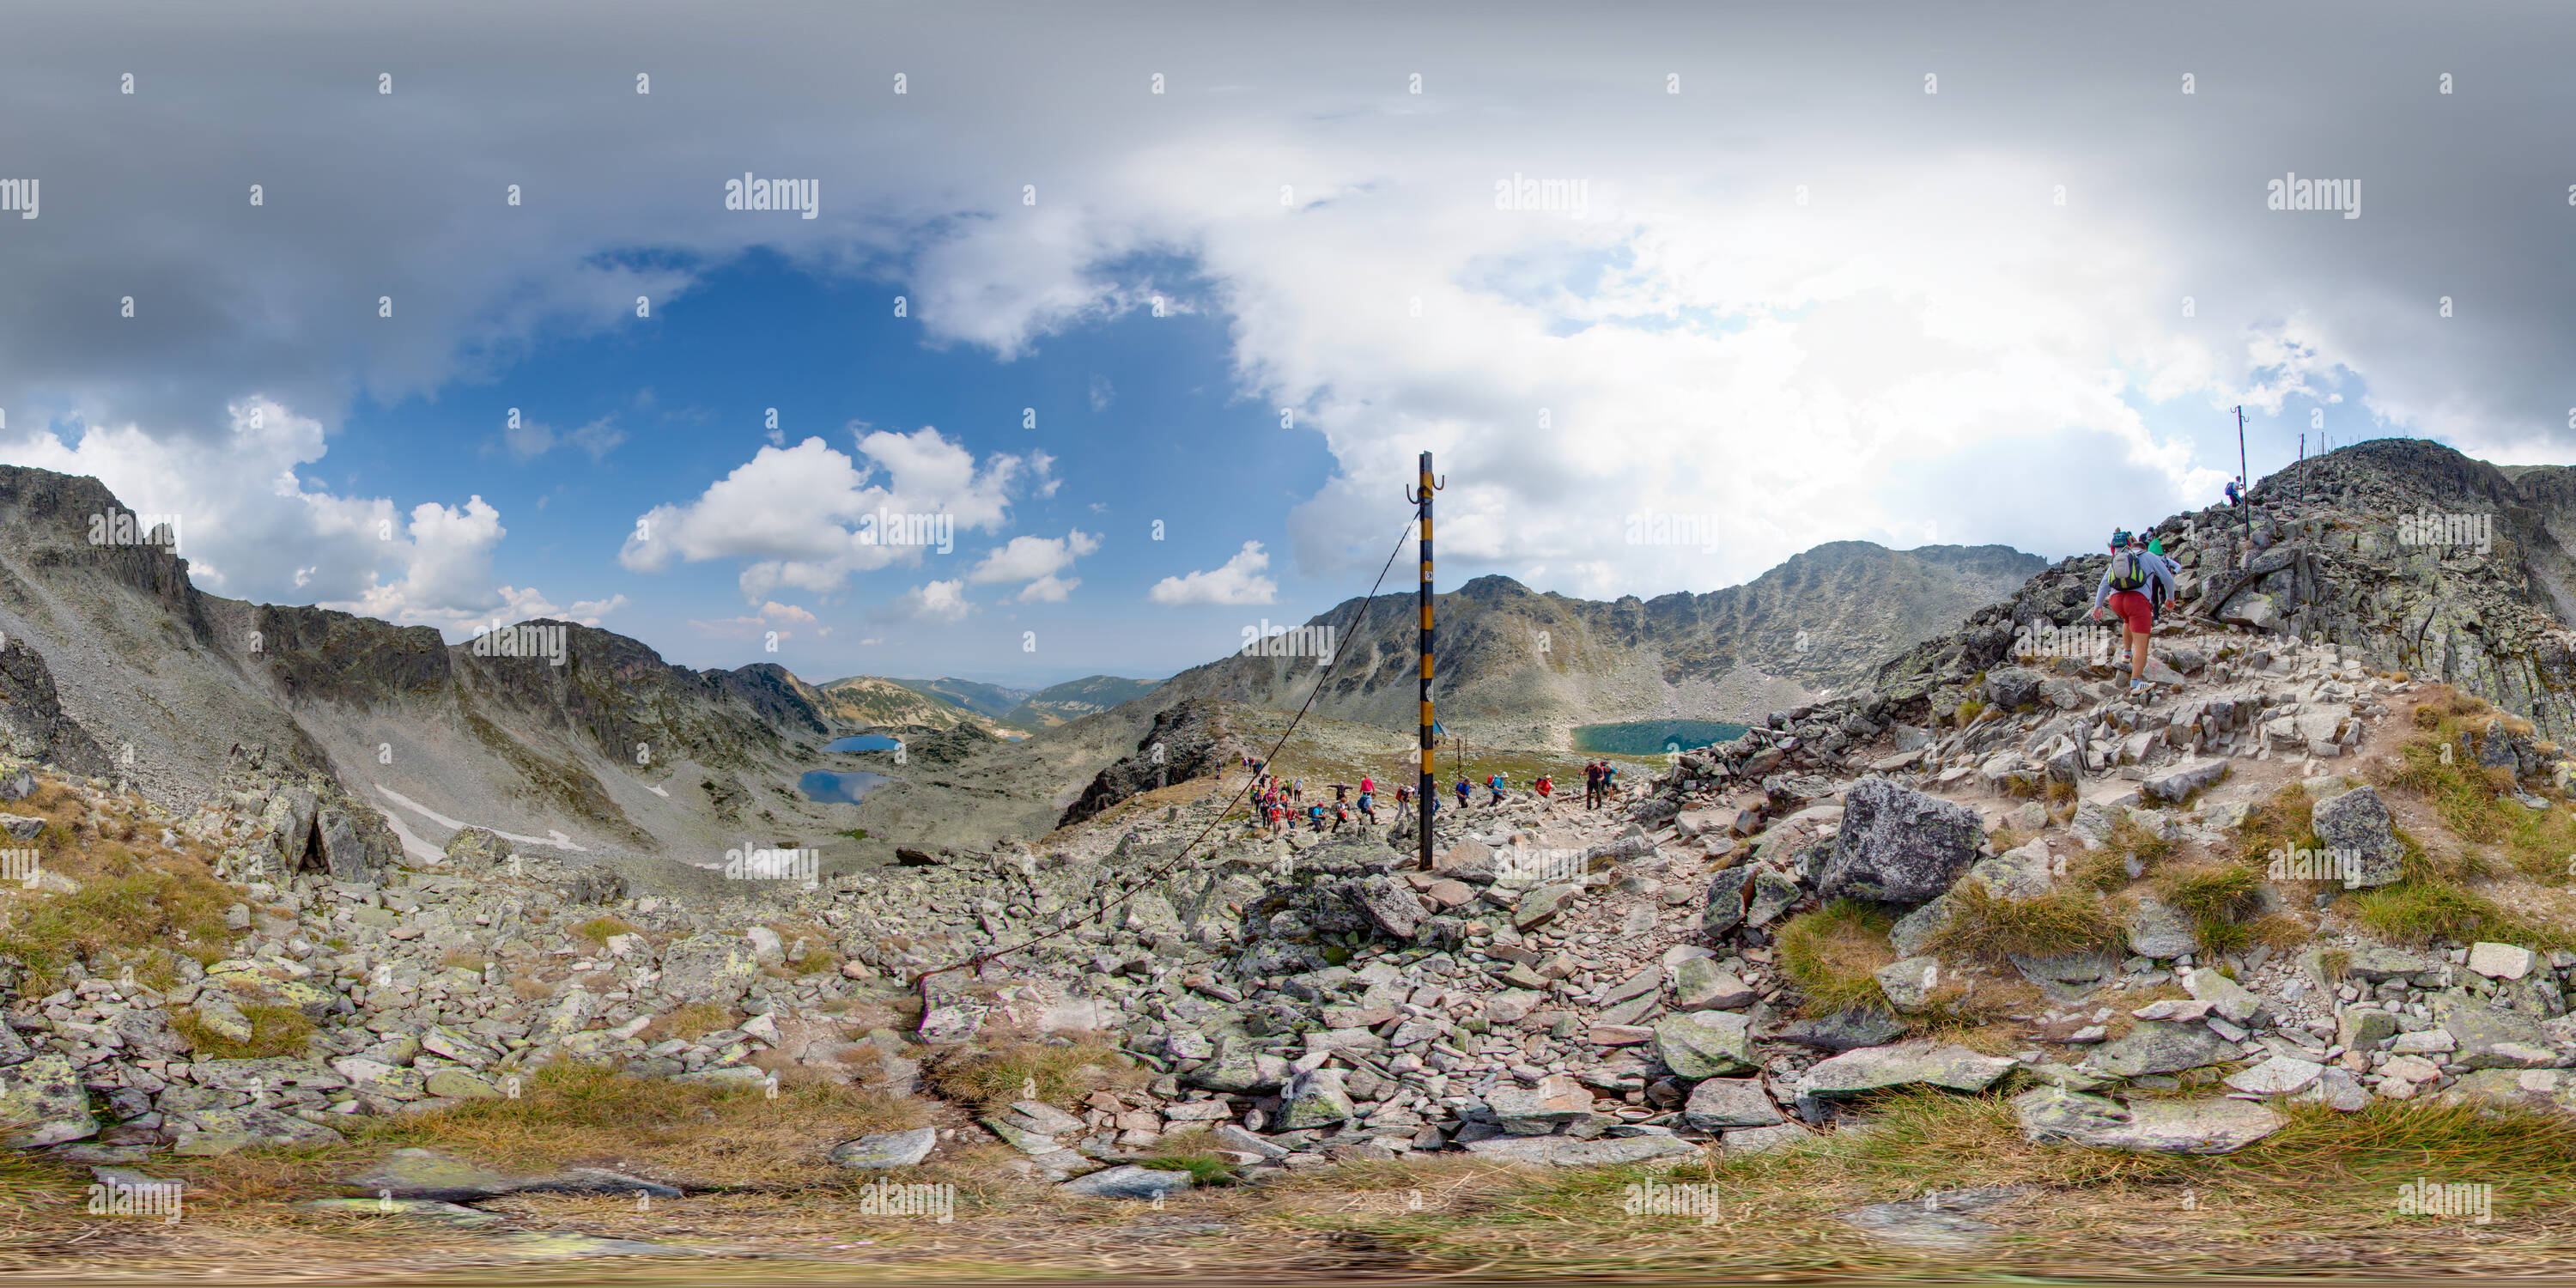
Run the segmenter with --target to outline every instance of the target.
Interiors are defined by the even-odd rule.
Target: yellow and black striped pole
[[[1427,870],[1433,867],[1433,818],[1437,789],[1435,779],[1436,734],[1432,692],[1434,637],[1433,600],[1433,494],[1438,488],[1432,473],[1432,453],[1420,453],[1418,486],[1413,498],[1419,506],[1420,578],[1419,596],[1420,698],[1419,851],[1422,867]]]

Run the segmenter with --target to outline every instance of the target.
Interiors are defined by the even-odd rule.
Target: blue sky
[[[1286,509],[1321,485],[1332,463],[1313,437],[1279,429],[1275,411],[1238,397],[1228,369],[1223,321],[1204,314],[1140,312],[1048,339],[1042,350],[1005,362],[972,345],[927,343],[917,320],[893,316],[900,282],[825,279],[757,249],[717,268],[633,327],[539,347],[492,381],[352,413],[326,479],[338,492],[416,491],[435,496],[478,494],[512,520],[493,572],[509,584],[577,587],[583,600],[627,599],[606,624],[657,644],[672,660],[705,667],[771,660],[820,680],[844,674],[952,674],[1029,686],[1100,672],[1159,675],[1211,658],[1238,638],[1237,606],[1167,606],[1143,625],[1136,610],[1159,579],[1225,564],[1248,541],[1279,549]],[[958,533],[953,553],[856,575],[837,593],[785,595],[817,620],[759,621],[737,592],[739,560],[684,561],[661,573],[630,572],[615,560],[639,513],[656,503],[686,499],[766,446],[817,437],[846,454],[865,429],[915,433],[927,427],[978,456],[1049,454],[1055,492],[1014,496],[1003,531]],[[902,592],[926,580],[957,578],[1012,534],[1096,536],[1100,548],[1074,565],[1081,584],[1064,603],[1020,604],[977,587],[966,621],[933,626],[881,617]],[[1284,603],[1322,606],[1354,591],[1274,572]],[[552,432],[552,447],[523,457],[506,428],[509,409]],[[784,626],[778,654],[766,652],[768,631]]]
[[[2543,123],[2576,117],[2576,91],[2546,55],[2576,16],[2532,6],[2433,16],[2401,4],[2038,13],[2020,5],[1638,6],[1623,24],[1513,2],[1457,13],[1327,3],[1286,11],[899,9],[785,1],[747,14],[672,2],[360,6],[321,26],[282,1],[185,9],[107,1],[23,15],[0,59],[0,180],[42,181],[38,218],[0,211],[0,460],[97,475],[138,511],[181,514],[198,584],[236,598],[315,603],[465,634],[490,620],[555,614],[623,631],[692,666],[775,660],[808,677],[948,674],[1032,686],[1099,672],[1155,676],[1214,657],[1260,620],[1299,621],[1366,589],[1397,531],[1415,453],[1440,455],[1442,585],[1493,572],[1585,598],[1721,589],[1824,541],[2001,543],[2053,557],[2215,497],[2237,461],[2232,405],[2245,404],[2255,473],[2290,461],[2301,433],[2425,435],[2504,464],[2566,459],[2576,178]],[[956,524],[947,556],[856,543],[859,516],[889,505]],[[748,172],[811,184],[815,212],[728,209],[722,185]],[[2357,211],[2270,209],[2266,185],[2294,173],[2353,185]],[[1628,546],[1628,517],[1713,515],[1715,545]]]

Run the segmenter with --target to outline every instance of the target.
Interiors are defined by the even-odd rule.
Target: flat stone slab
[[[1982,1187],[1973,1189],[1934,1192],[1912,1201],[1868,1206],[1836,1214],[1838,1220],[1862,1230],[1876,1240],[1905,1246],[1954,1251],[1975,1250],[1989,1243],[1998,1226],[1963,1216],[2034,1192],[2026,1187]]]
[[[2513,945],[2491,942],[2479,942],[2472,944],[2466,964],[2471,971],[2493,978],[2509,980],[2521,979],[2537,965],[2537,955],[2532,950]]]
[[[2231,1152],[2277,1131],[2288,1120],[2257,1102],[2226,1098],[2194,1100],[2139,1100],[2125,1105],[2105,1097],[2042,1086],[2018,1097],[2012,1103],[2026,1138],[2038,1142],[2066,1143],[2133,1152],[2211,1154]]]
[[[292,1204],[295,1209],[323,1214],[381,1218],[409,1218],[465,1228],[484,1227],[498,1224],[509,1218],[502,1214],[483,1211],[448,1201],[411,1198],[378,1199],[328,1198]]]
[[[923,1162],[936,1146],[938,1138],[936,1127],[926,1127],[909,1131],[873,1134],[837,1144],[827,1153],[832,1161],[845,1168],[862,1170],[913,1166]]]
[[[1834,1052],[1842,1052],[1885,1045],[1903,1036],[1911,1026],[1905,1018],[1882,1011],[1865,1008],[1851,1008],[1817,1019],[1799,1021],[1782,1027],[1773,1035],[1777,1040]]]
[[[1120,1165],[1069,1180],[1058,1187],[1065,1193],[1085,1196],[1141,1200],[1154,1200],[1192,1187],[1192,1175],[1186,1171],[1164,1171],[1133,1165]]]
[[[2472,1069],[2532,1067],[2534,1063],[2545,1065],[2554,1061],[2551,1042],[2545,1029],[2534,1019],[2515,1012],[2499,1010],[2445,994],[2434,999],[2434,1018],[2457,1042],[2456,1060]]]
[[[2018,1064],[2011,1058],[1986,1056],[1959,1045],[1936,1046],[1926,1039],[1882,1047],[1862,1048],[1834,1056],[1810,1068],[1799,1082],[1801,1091],[1824,1098],[1847,1097],[1900,1086],[1922,1084],[1971,1093],[1985,1091]]]
[[[513,1193],[547,1193],[589,1196],[632,1197],[640,1193],[652,1198],[675,1199],[685,1197],[685,1191],[675,1187],[605,1168],[576,1167],[551,1176],[524,1179],[514,1183]]]
[[[341,1184],[376,1197],[433,1202],[470,1202],[513,1193],[531,1192],[626,1197],[640,1192],[654,1198],[681,1198],[685,1192],[672,1186],[603,1168],[577,1167],[549,1176],[513,1177],[453,1154],[424,1148],[395,1149],[368,1171],[342,1179]]]
[[[2464,1102],[2493,1105],[2520,1105],[2576,1113],[2576,1070],[2550,1069],[2496,1069],[2477,1070],[2463,1075],[2439,1098],[2446,1103]]]
[[[96,1135],[100,1126],[88,1107],[88,1096],[67,1055],[48,1050],[15,1064],[0,1068],[0,1121],[14,1129],[0,1136],[0,1147],[24,1149],[53,1145]]]
[[[372,1169],[343,1179],[342,1184],[376,1195],[390,1194],[393,1199],[448,1203],[489,1198],[510,1192],[515,1187],[512,1179],[496,1171],[451,1154],[424,1148],[403,1148],[392,1151]]]
[[[2087,1059],[2087,1063],[2107,1074],[2122,1078],[2184,1071],[2241,1058],[2236,1048],[2202,1025],[2140,1021],[2129,1035],[2100,1046]]]
[[[1749,1078],[1708,1078],[1694,1086],[1683,1111],[1684,1121],[1693,1127],[1705,1130],[1763,1127],[1781,1123],[1785,1119],[1765,1090],[1759,1077]]]
[[[239,1109],[205,1110],[186,1115],[184,1124],[196,1130],[179,1134],[172,1150],[186,1156],[223,1156],[251,1146],[338,1144],[346,1140],[337,1130],[267,1108],[248,1106]]]
[[[2186,973],[2183,982],[2186,989],[2195,1000],[2210,1002],[2213,1011],[2234,1023],[2241,1025],[2248,1023],[2264,1009],[2264,1003],[2251,992],[2212,968],[2199,968]]]
[[[1700,1154],[1699,1146],[1672,1136],[1649,1135],[1614,1139],[1580,1140],[1565,1136],[1500,1137],[1468,1143],[1469,1152],[1513,1161],[1558,1166],[1610,1166]]]
[[[2229,1076],[2224,1080],[2226,1085],[2238,1091],[2269,1096],[2290,1095],[2304,1090],[2317,1082],[2327,1068],[2324,1064],[2276,1054],[2262,1063]]]
[[[1702,1078],[1746,1072],[1755,1068],[1747,1016],[1725,1011],[1698,1011],[1664,1016],[1654,1027],[1656,1057],[1676,1075],[1686,1078]]]
[[[659,1257],[733,1255],[730,1250],[716,1250],[638,1240],[607,1238],[556,1232],[512,1232],[498,1239],[496,1245],[513,1257],[536,1260],[572,1260],[611,1256],[655,1256]]]
[[[1813,1134],[1797,1123],[1784,1122],[1776,1125],[1727,1130],[1720,1135],[1721,1150],[1727,1154],[1763,1153],[1796,1146],[1806,1142]]]

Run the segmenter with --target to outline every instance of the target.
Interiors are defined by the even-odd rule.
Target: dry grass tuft
[[[734,1011],[717,1003],[701,1001],[686,1004],[661,1014],[644,1031],[643,1036],[654,1042],[674,1038],[693,1041],[707,1033],[734,1027]]]
[[[1887,937],[1896,918],[1873,904],[1842,898],[1794,918],[1781,927],[1777,943],[1782,970],[1806,997],[1804,1011],[1811,1015],[1831,1014],[1856,1007],[1884,1011],[1890,1008],[1872,973],[1897,959]]]
[[[1062,1107],[1098,1088],[1139,1085],[1144,1079],[1133,1060],[1100,1035],[1083,1034],[1032,1040],[1010,1040],[988,1047],[960,1047],[934,1053],[924,1064],[924,1083],[943,1099],[988,1111],[1021,1099],[1036,1099]]]
[[[172,1027],[191,1040],[198,1059],[233,1059],[304,1055],[314,1026],[298,1007],[272,1004],[246,1003],[237,1008],[252,1027],[252,1036],[246,1041],[236,1041],[214,1034],[190,1011],[181,1009],[168,1012]]]
[[[1979,883],[1963,881],[1950,891],[1951,918],[1935,932],[1925,951],[1949,961],[1997,962],[2012,954],[2043,956],[2108,948],[2120,942],[2121,930],[2100,898],[2091,891],[2063,887],[2033,898],[2017,900],[1996,896]]]

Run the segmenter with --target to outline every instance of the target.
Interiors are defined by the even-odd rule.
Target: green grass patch
[[[2135,857],[2145,869],[2152,869],[2172,854],[2174,842],[2141,824],[2126,811],[2122,811],[2116,819],[2106,840],[2105,851],[2123,861]]]
[[[2464,942],[2487,940],[2543,949],[2576,948],[2576,936],[2561,928],[2520,916],[2454,882],[2427,877],[2409,879],[2353,895],[2349,900],[2362,923],[2388,943],[2423,946],[2437,940]]]
[[[2252,804],[2237,831],[2236,847],[2239,860],[2251,864],[2267,863],[2274,854],[2293,850],[2325,848],[2312,827],[2314,802],[2304,789],[2294,784],[2283,787],[2269,800]]]
[[[2576,815],[2559,808],[2531,810],[2514,798],[2515,785],[2508,770],[2482,767],[2459,755],[2455,736],[2410,739],[2399,751],[2401,765],[2388,777],[2389,788],[2413,792],[2431,804],[2446,826],[2465,841],[2499,846],[2503,858],[2531,880],[2563,885],[2571,878],[2569,858],[2576,855]],[[2440,753],[2446,745],[2454,748],[2451,763],[2443,763]]]
[[[208,1029],[191,1010],[180,1009],[169,1012],[173,1027],[192,1041],[196,1059],[239,1059],[305,1055],[313,1024],[298,1007],[274,1004],[246,1003],[238,1008],[253,1030],[247,1042],[226,1038]]]
[[[942,1098],[968,1105],[985,1112],[1025,1098],[1062,1106],[1100,1087],[1139,1081],[1132,1059],[1100,1040],[1078,1041],[1014,1041],[987,1048],[960,1048],[933,1054],[923,1067],[924,1083]]]
[[[609,939],[620,934],[634,933],[636,928],[618,917],[604,915],[585,922],[574,928],[574,933],[604,949]]]
[[[1235,1184],[1236,1177],[1234,1165],[1216,1153],[1171,1147],[1167,1140],[1165,1148],[1137,1160],[1137,1165],[1155,1170],[1188,1172],[1195,1186],[1219,1186]]]
[[[2198,918],[2220,918],[2233,921],[2252,915],[2260,906],[2259,888],[2264,878],[2264,870],[2251,862],[2200,865],[2161,874],[2154,883],[2160,899],[2177,910]]]
[[[1887,936],[1896,918],[1875,905],[1853,899],[1840,899],[1784,923],[1777,939],[1782,970],[1805,996],[1807,1014],[1825,1015],[1856,1007],[1885,1011],[1890,1008],[1872,973],[1897,959]]]
[[[2011,954],[2042,956],[2109,948],[2120,942],[2122,931],[2103,902],[2093,891],[2061,887],[2034,898],[2015,900],[1993,894],[1980,883],[1962,880],[1949,894],[1951,917],[1934,933],[1925,951],[1948,960],[1997,961]]]
[[[77,893],[23,900],[16,915],[0,931],[0,955],[20,961],[41,976],[52,976],[77,959],[90,961],[94,973],[114,974],[97,968],[110,960],[144,960],[149,949],[172,940],[176,932],[186,932],[188,952],[206,962],[220,960],[231,934],[222,921],[224,910],[240,900],[231,888],[201,873],[152,868],[129,874],[100,877],[87,881]]]

